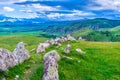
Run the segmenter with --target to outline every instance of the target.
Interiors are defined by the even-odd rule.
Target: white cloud
[[[92,13],[93,12],[87,12],[76,10],[71,11],[74,13],[65,14],[63,13],[51,13],[47,15],[47,18],[50,19],[61,19],[66,20],[66,19],[70,20],[74,20],[81,19],[84,17],[88,16],[92,16],[96,14]]]
[[[21,12],[29,13],[33,13],[33,11],[31,10],[18,10]]]
[[[89,5],[87,8],[93,10],[111,10],[120,11],[120,0],[94,0],[93,3],[100,5],[98,6]]]
[[[53,6],[55,7],[45,5],[37,4],[32,4],[28,6],[39,9],[42,11],[52,11],[59,10],[60,6]]]
[[[10,4],[18,2],[23,2],[28,0],[0,0],[0,4]]]
[[[13,12],[15,10],[13,8],[5,6],[4,8],[3,6],[3,10],[10,12]]]
[[[38,13],[28,13],[26,17],[26,18],[30,19],[28,18],[36,18],[40,17],[36,14]]]

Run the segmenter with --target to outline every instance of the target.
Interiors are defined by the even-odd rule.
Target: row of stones
[[[26,48],[25,50],[25,43],[21,42],[19,42],[13,52],[13,53],[6,49],[0,48],[0,70],[3,71],[7,70],[7,69],[16,65],[20,63],[22,63],[26,60],[30,58],[29,52]],[[60,57],[57,51],[53,50],[49,52],[44,55],[44,74],[42,80],[59,80],[58,69],[58,65],[57,63],[60,59]],[[45,49],[51,46],[52,45],[60,46],[62,44],[59,44],[68,40],[73,41],[71,40],[76,40],[75,38],[69,35],[66,36],[61,38],[52,39],[43,43],[40,43],[37,48],[36,51],[38,53],[45,52]],[[68,44],[65,49],[64,52],[66,53],[70,53],[71,48],[72,47]],[[76,49],[77,52],[82,53],[84,52],[80,49]]]

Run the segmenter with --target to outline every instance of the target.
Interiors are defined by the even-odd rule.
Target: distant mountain
[[[17,26],[15,25],[20,26],[21,25],[26,26],[24,25],[31,26],[37,26],[35,25],[40,26],[42,25],[40,24],[45,25],[43,24],[47,25],[48,23],[48,26],[51,25],[61,24],[59,25],[63,24],[67,24],[71,22],[75,22],[73,21],[54,21],[40,18],[28,18],[30,19],[24,18],[15,18],[7,17],[3,15],[0,15],[0,25],[3,26]],[[77,21],[78,21],[78,20],[77,19]]]
[[[112,28],[120,25],[120,20],[113,20],[102,18],[97,18],[95,19],[85,20],[77,22],[72,23],[68,25],[62,26],[56,26],[52,25],[54,26],[49,26],[45,29],[43,31],[50,33],[55,33],[66,34],[71,33],[75,31],[79,30],[83,28],[87,28],[86,27],[93,30],[98,30],[102,28]]]
[[[44,23],[46,21],[48,20],[44,20],[39,18],[33,18],[29,19],[23,18],[14,18],[8,17],[1,15],[0,16],[0,25],[5,26],[10,26],[23,25],[39,25],[40,23]]]
[[[62,26],[64,25],[68,25],[68,24],[72,22],[70,21],[50,21],[39,18],[33,18],[29,19],[21,18],[14,18],[8,17],[1,15],[0,16],[0,32],[5,32],[12,33],[10,32],[14,33],[19,32],[24,32],[37,31],[41,31],[41,29],[42,29],[49,26],[54,25],[58,26],[58,25]]]

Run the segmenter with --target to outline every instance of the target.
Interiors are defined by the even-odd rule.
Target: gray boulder
[[[67,36],[67,40],[71,41],[76,40],[76,39],[69,34]]]
[[[78,40],[82,40],[82,39],[81,35],[78,39]]]
[[[30,58],[29,52],[25,47],[25,43],[21,42],[19,42],[13,52],[13,54],[17,57],[18,61],[18,63],[21,63]]]
[[[51,56],[57,61],[61,60],[60,59],[60,57],[57,51],[55,50],[53,50],[49,52],[44,55],[44,60],[48,58],[50,56]]]
[[[7,70],[10,66],[11,67],[15,66],[18,62],[17,58],[16,57],[16,56],[6,49],[0,48],[0,70],[3,71]]]
[[[57,62],[60,60],[60,56],[58,55],[57,51],[53,50],[54,51],[51,51],[44,55],[44,73],[42,79],[43,80],[59,80],[58,70],[58,66]]]
[[[36,51],[38,53],[45,52],[45,48],[43,44],[41,43],[40,43],[37,48]]]
[[[49,41],[51,45],[54,45],[55,42],[54,39],[50,39],[50,41]]]

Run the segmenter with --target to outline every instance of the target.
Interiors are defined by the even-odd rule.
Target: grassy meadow
[[[17,43],[21,41],[22,41],[28,44],[27,45],[26,47],[30,52],[31,57],[28,61],[27,59],[23,64],[20,64],[14,67],[9,69],[9,70],[4,72],[0,72],[0,80],[4,77],[7,79],[5,80],[14,80],[15,76],[18,75],[19,75],[19,80],[42,80],[43,70],[43,57],[45,53],[49,51],[53,50],[57,50],[58,51],[60,56],[67,56],[73,58],[71,59],[66,59],[60,58],[62,59],[58,62],[59,66],[59,70],[58,68],[59,74],[59,76],[60,80],[120,80],[120,42],[99,42],[81,41],[70,41],[63,43],[62,42],[62,46],[56,47],[57,46],[52,46],[46,50],[46,52],[44,53],[36,54],[36,52],[34,51],[30,51],[35,48],[36,48],[39,42],[43,42],[47,40],[48,38],[41,37],[27,36],[1,36],[0,39],[0,48],[5,48],[11,51],[13,51]],[[66,54],[63,52],[65,47],[68,42],[72,47],[70,54]],[[86,54],[80,54],[75,51],[76,48],[79,48],[86,52]]]

